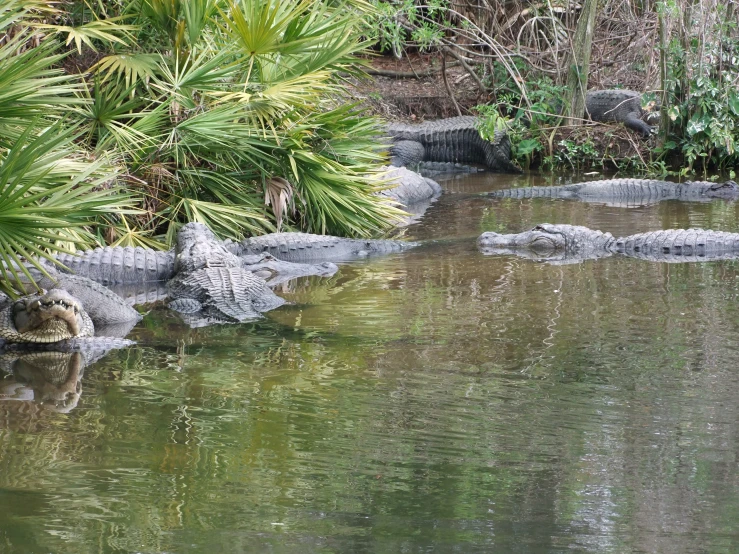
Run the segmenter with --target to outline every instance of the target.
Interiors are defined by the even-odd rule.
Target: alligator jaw
[[[39,342],[54,342],[78,336],[81,331],[81,306],[72,296],[60,290],[54,290],[41,297],[17,301],[13,307],[13,318],[16,329],[21,334],[32,333]]]

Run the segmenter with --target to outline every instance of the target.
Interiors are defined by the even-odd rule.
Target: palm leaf
[[[134,213],[134,199],[109,182],[115,171],[104,158],[82,165],[85,170],[70,174],[64,170],[63,158],[72,154],[73,143],[79,132],[72,128],[64,129],[60,122],[39,132],[37,128],[29,126],[0,160],[0,259],[4,264],[0,269],[4,289],[9,292],[9,273],[17,282],[19,276],[12,266],[21,266],[21,259],[25,259],[43,271],[36,258],[51,259],[49,252],[65,251],[64,243],[79,244],[91,244],[95,239],[86,227],[103,214],[118,213]]]
[[[66,46],[73,42],[79,54],[82,52],[83,43],[95,51],[97,51],[92,41],[97,40],[107,44],[115,44],[128,45],[127,40],[135,40],[131,32],[137,30],[137,26],[122,24],[118,22],[126,18],[126,15],[100,20],[91,21],[76,27],[36,23],[32,26],[37,29],[51,31],[50,35],[67,34]]]
[[[161,62],[161,55],[148,53],[129,53],[125,54],[112,54],[104,57],[89,69],[90,72],[103,74],[101,81],[105,81],[115,76],[117,83],[122,77],[125,81],[125,87],[130,87],[154,76]]]

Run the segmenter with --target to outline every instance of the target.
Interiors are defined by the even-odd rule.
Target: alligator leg
[[[425,154],[425,148],[420,142],[409,140],[400,140],[393,143],[390,149],[391,159],[391,165],[398,167],[403,166],[410,166],[418,164],[424,160]]]
[[[644,137],[648,137],[654,132],[655,128],[649,125],[642,120],[637,112],[631,112],[626,115],[624,122],[624,126],[640,133]]]

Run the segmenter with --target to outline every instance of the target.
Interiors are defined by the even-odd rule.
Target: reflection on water
[[[671,202],[628,210],[596,204],[545,200],[498,201],[478,195],[495,188],[539,184],[534,178],[480,175],[443,183],[448,190],[406,234],[427,244],[412,252],[347,264],[328,279],[308,278],[281,286],[277,292],[291,302],[256,323],[191,330],[167,310],[154,309],[132,333],[139,346],[114,352],[84,370],[84,394],[70,413],[2,412],[0,430],[0,544],[22,552],[547,552],[739,552],[739,347],[739,261],[662,265],[621,257],[558,267],[511,256],[485,257],[475,249],[475,239],[482,231],[516,232],[541,222],[580,224],[622,235],[662,228],[702,227],[739,232],[735,203],[683,204]],[[20,382],[21,376],[11,371],[3,384]]]

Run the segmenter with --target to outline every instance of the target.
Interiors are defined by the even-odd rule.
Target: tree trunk
[[[585,94],[587,89],[592,39],[595,27],[598,0],[583,0],[582,9],[578,22],[568,63],[567,92],[569,109],[567,114],[569,126],[579,124],[578,120],[583,118],[585,111]]]

